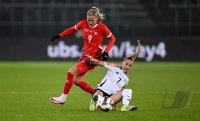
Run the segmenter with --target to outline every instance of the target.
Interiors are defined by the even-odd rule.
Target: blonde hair
[[[125,57],[123,61],[127,60],[128,59],[132,61],[133,61],[139,56],[141,49],[140,44],[140,40],[137,40],[138,44],[137,48],[136,49],[135,53],[132,54],[132,55]]]
[[[103,21],[101,20],[105,19],[105,15],[102,10],[98,8],[93,6],[92,8],[87,11],[87,15],[90,16],[94,16],[98,18],[98,20]]]

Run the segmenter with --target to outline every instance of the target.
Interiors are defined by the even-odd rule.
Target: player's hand
[[[98,64],[100,61],[91,57],[92,56],[86,55],[84,56],[88,59],[89,59],[92,64],[97,65],[98,65]]]
[[[104,52],[102,53],[100,59],[101,57],[103,61],[107,60],[109,57],[107,52]]]
[[[86,58],[90,60],[91,63],[92,61],[92,63],[96,62],[96,59],[95,59],[88,55],[85,55]]]
[[[84,56],[90,60],[94,59],[90,56],[88,55],[87,55]]]
[[[60,37],[60,35],[56,35],[52,37],[51,41],[54,42],[56,40],[54,39],[59,39]]]

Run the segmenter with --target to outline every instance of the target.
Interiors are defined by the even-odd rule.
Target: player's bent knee
[[[67,76],[73,76],[74,78],[74,73],[73,73],[69,71],[67,72]]]
[[[93,97],[96,96],[101,95],[99,96],[103,96],[103,92],[99,90],[95,90],[93,93]]]
[[[76,75],[73,73],[75,72],[69,69],[67,72],[68,75],[70,73],[72,75]]]
[[[68,72],[69,73],[75,76],[78,74],[77,70],[73,67],[69,69]]]
[[[122,95],[123,95],[127,94],[132,95],[132,89],[125,89],[122,91]]]
[[[128,92],[132,94],[132,89],[126,89]]]

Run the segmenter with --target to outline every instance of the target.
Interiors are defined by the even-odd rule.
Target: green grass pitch
[[[132,69],[129,72],[130,81],[126,88],[131,88],[134,92],[131,104],[139,106],[137,112],[127,112],[115,111],[105,112],[98,110],[91,113],[88,109],[91,96],[74,85],[72,88],[65,105],[56,105],[51,103],[48,98],[52,96],[58,96],[62,92],[67,70],[75,63],[71,62],[0,62],[0,121],[200,121],[200,62],[157,62],[148,63],[142,62],[136,62]],[[83,78],[94,87],[99,83],[106,71],[104,68],[98,67],[92,72],[90,72]],[[120,109],[121,104],[117,105]]]

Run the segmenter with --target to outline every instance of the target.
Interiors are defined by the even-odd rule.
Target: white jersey
[[[99,89],[110,95],[113,94],[114,94],[121,90],[124,86],[128,84],[129,80],[128,77],[123,71],[120,67],[116,66],[114,66],[105,62],[104,61],[104,66],[107,70],[107,72],[103,79],[101,80],[100,84],[97,85],[97,89]]]

